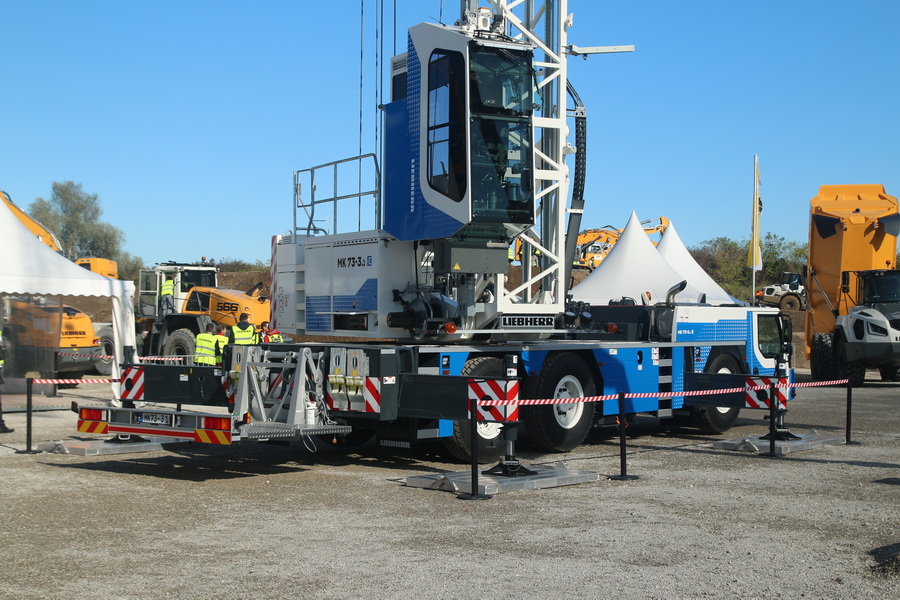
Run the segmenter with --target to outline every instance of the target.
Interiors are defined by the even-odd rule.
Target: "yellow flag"
[[[758,155],[754,155],[754,185],[750,243],[747,266],[748,266],[758,271],[763,269],[762,261],[760,240],[759,219],[762,209],[762,204],[759,192],[760,180],[758,162]]]

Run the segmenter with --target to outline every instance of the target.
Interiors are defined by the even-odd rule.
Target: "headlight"
[[[873,335],[882,336],[887,336],[888,332],[886,328],[880,326],[870,322],[867,323],[869,333]]]

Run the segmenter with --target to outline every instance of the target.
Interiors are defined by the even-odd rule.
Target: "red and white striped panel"
[[[129,367],[124,370],[121,380],[120,389],[120,399],[125,400],[139,401],[143,399],[144,391],[144,370],[140,367]],[[128,388],[128,382],[131,382],[130,391]]]
[[[381,380],[377,377],[366,377],[363,393],[365,404],[365,413],[381,413],[381,392],[380,394]]]
[[[227,374],[222,377],[222,384],[224,389],[228,404],[235,404],[235,394],[236,396],[235,388],[232,383],[232,378]]]
[[[518,401],[519,391],[519,383],[516,379],[511,381],[501,380],[481,380],[469,379],[468,384],[468,400],[477,402],[486,399],[490,400],[514,402]],[[508,404],[504,405],[478,405],[477,410],[477,421],[510,422],[518,421],[518,404]]]
[[[769,377],[754,377],[747,380],[748,388],[753,387],[767,386],[767,390],[756,390],[748,389],[745,393],[745,406],[749,408],[754,408],[759,409],[771,407],[769,394],[773,383],[777,386],[783,385],[787,386],[787,379],[783,378],[776,379]],[[786,387],[775,387],[776,408],[783,409],[787,409],[787,404]],[[760,399],[758,395],[759,391],[765,391],[764,399]]]

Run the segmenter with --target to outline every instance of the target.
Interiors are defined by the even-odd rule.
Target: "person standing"
[[[0,385],[4,384],[3,373],[3,366],[6,352],[2,337],[2,332],[0,332]],[[8,427],[3,419],[2,402],[2,395],[0,395],[0,434],[14,432],[14,429]]]
[[[215,325],[211,323],[206,325],[205,332],[197,334],[195,344],[195,352],[194,361],[195,365],[214,366],[216,361],[216,353],[217,341],[216,337],[213,333],[215,329]]]
[[[238,323],[230,328],[228,334],[228,343],[239,345],[249,345],[254,343],[256,334],[255,328],[253,324],[249,322],[249,314],[245,312],[240,314]]]
[[[215,365],[220,367],[223,363],[223,358],[225,346],[228,344],[229,339],[227,333],[227,325],[219,324],[215,335],[216,341]]]
[[[167,276],[160,289],[160,318],[163,319],[169,314],[174,313],[174,294],[175,284],[172,276]]]

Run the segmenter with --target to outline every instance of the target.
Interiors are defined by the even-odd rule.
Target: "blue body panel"
[[[421,66],[411,39],[409,37],[407,88],[407,98],[387,104],[385,115],[385,130],[384,229],[401,241],[423,240],[449,237],[462,228],[464,224],[427,203],[422,192],[420,184],[421,155],[420,140]]]

